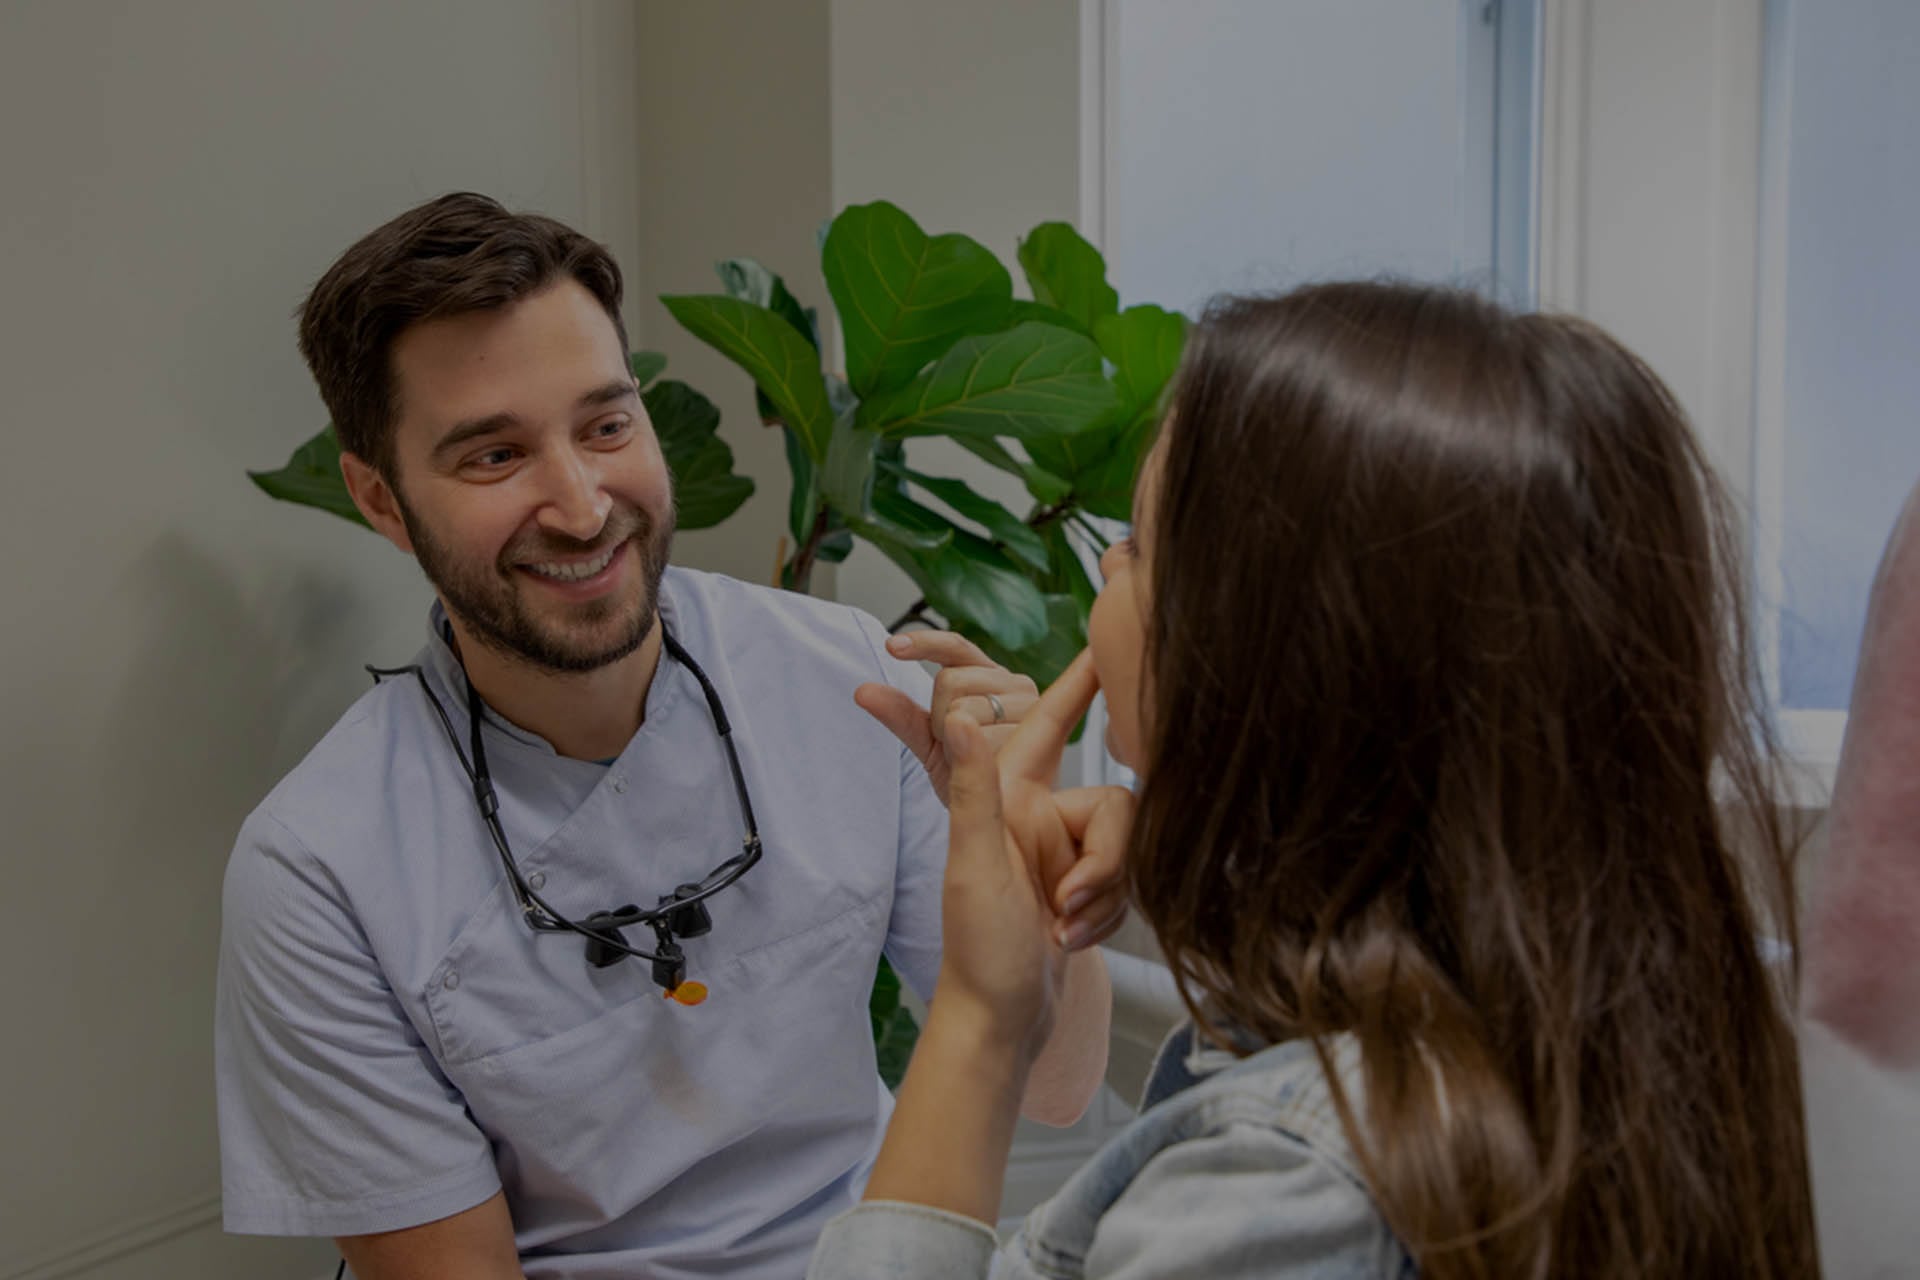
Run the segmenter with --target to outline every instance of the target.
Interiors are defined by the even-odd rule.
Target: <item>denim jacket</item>
[[[820,1238],[808,1275],[811,1280],[979,1280],[1146,1280],[1150,1277],[1205,1277],[1209,1280],[1406,1280],[1416,1269],[1369,1199],[1312,1046],[1303,1040],[1274,1045],[1245,1058],[1200,1046],[1190,1025],[1175,1031],[1159,1052],[1139,1118],[1100,1150],[996,1254],[994,1234],[979,1221],[922,1206],[870,1201],[832,1220]],[[1350,1101],[1362,1111],[1357,1051],[1351,1039],[1335,1039],[1329,1047]]]

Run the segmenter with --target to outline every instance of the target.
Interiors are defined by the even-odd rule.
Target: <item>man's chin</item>
[[[616,664],[637,651],[646,641],[653,620],[650,616],[643,623],[619,629],[615,634],[585,635],[575,632],[544,635],[536,653],[523,653],[522,656],[557,671],[576,673],[592,671]]]
[[[546,672],[574,674],[598,670],[623,660],[641,647],[652,630],[657,614],[650,610],[644,618],[581,624],[579,619],[542,624],[522,614],[516,618],[482,617],[449,607],[449,611],[464,623],[463,629],[495,653],[515,663]]]

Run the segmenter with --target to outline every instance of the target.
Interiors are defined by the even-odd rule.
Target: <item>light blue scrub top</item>
[[[389,679],[366,694],[245,821],[226,875],[216,1019],[216,1068],[226,1229],[244,1233],[338,1236],[415,1226],[474,1206],[504,1187],[528,1277],[798,1277],[822,1223],[857,1200],[892,1104],[877,1074],[866,1007],[882,947],[914,989],[928,995],[937,971],[946,815],[917,760],[851,700],[858,683],[887,679],[925,705],[931,684],[920,668],[889,658],[878,623],[844,606],[674,568],[662,581],[661,616],[714,683],[729,717],[766,850],[760,865],[711,900],[712,933],[684,942],[689,974],[712,992],[697,1008],[666,1000],[640,960],[593,969],[578,936],[532,933],[521,920],[463,771],[414,677]],[[642,727],[611,767],[560,757],[542,740],[488,716],[485,741],[505,829],[522,871],[547,901],[569,916],[656,898],[740,851],[743,827],[722,746],[696,680],[663,651]],[[422,664],[466,747],[465,687],[436,611]]]

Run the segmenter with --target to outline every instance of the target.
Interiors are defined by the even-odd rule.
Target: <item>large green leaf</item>
[[[1114,367],[1114,380],[1130,418],[1157,412],[1161,394],[1178,367],[1188,325],[1185,316],[1150,305],[1137,305],[1098,321],[1093,332],[1102,353]]]
[[[780,419],[797,434],[810,459],[823,462],[834,418],[814,347],[793,325],[769,309],[734,298],[711,295],[662,296],[662,302],[683,326],[746,370],[778,412]]]
[[[819,351],[818,317],[812,309],[802,307],[788,289],[779,275],[750,257],[721,260],[715,264],[717,274],[728,296],[766,308],[787,321]],[[755,386],[756,407],[764,421],[772,422],[780,419],[780,412],[762,389]]]
[[[916,582],[930,605],[956,626],[972,626],[1008,649],[1021,649],[1044,638],[1048,625],[1045,603],[1037,587],[991,542],[955,526],[943,517],[898,494],[874,494],[875,512],[897,527],[928,534],[944,529],[951,541],[933,550],[913,549],[863,527],[859,530]]]
[[[333,427],[329,425],[295,449],[286,465],[275,471],[248,471],[248,477],[261,489],[274,498],[323,510],[365,527],[370,527],[351,499],[340,470],[341,449]]]
[[[820,503],[816,468],[794,431],[781,427],[791,478],[789,509],[789,531],[797,547],[804,544],[810,534]]]
[[[819,560],[831,563],[842,563],[852,551],[854,544],[852,532],[849,528],[842,526],[831,530],[816,546],[816,556]]]
[[[1118,403],[1118,391],[1113,389],[1113,409],[1088,428],[1072,435],[1049,438],[1034,437],[1023,441],[1024,449],[1038,467],[1067,481],[1071,492],[1078,493],[1077,477],[1110,455],[1118,436],[1126,429],[1128,421]]]
[[[1007,449],[991,438],[960,436],[952,438],[954,443],[1000,470],[1022,478],[1032,496],[1042,504],[1052,504],[1064,499],[1071,491],[1070,482],[1032,463],[1016,457]]]
[[[1072,331],[1029,321],[1002,333],[961,339],[921,376],[895,392],[861,402],[860,422],[891,437],[937,434],[982,437],[1012,436],[1026,442],[1072,436],[1112,413],[1118,404],[1117,392],[1103,375],[1100,352],[1091,340]]]
[[[1051,595],[1064,594],[1074,601],[1083,615],[1089,612],[1098,590],[1087,570],[1079,549],[1069,531],[1066,520],[1055,520],[1038,531],[1048,552],[1047,570],[1035,578],[1044,593]]]
[[[1035,228],[1019,245],[1018,258],[1037,302],[1073,316],[1076,329],[1093,336],[1097,321],[1118,311],[1118,293],[1106,282],[1104,261],[1100,253],[1065,222],[1047,222]]]
[[[892,558],[898,553],[915,552],[932,552],[942,549],[952,541],[953,531],[950,527],[933,529],[900,524],[885,516],[876,515],[863,518],[849,519],[847,523],[853,532],[865,538]],[[876,497],[876,505],[882,505]]]
[[[1155,421],[1151,415],[1144,415],[1133,420],[1107,424],[1067,441],[1060,442],[1059,456],[1054,456],[1054,444],[1029,446],[1048,468],[1057,467],[1071,476],[1072,501],[1094,515],[1117,520],[1130,520],[1133,490],[1141,463],[1153,437]]]
[[[888,1088],[897,1089],[903,1078],[917,1037],[918,1027],[901,999],[901,982],[884,956],[880,961],[870,994],[869,1013],[879,1075]]]
[[[993,540],[1004,547],[1014,558],[1040,571],[1048,570],[1050,563],[1048,550],[1040,535],[1017,516],[1000,504],[978,493],[958,479],[929,476],[897,464],[889,464],[886,468],[933,496],[958,514],[981,525]]]
[[[835,218],[823,247],[823,272],[838,313],[845,342],[849,382],[862,398],[902,386],[958,338],[1005,328],[1012,300],[1011,276],[990,251],[962,234],[928,237],[910,216],[888,202],[851,206]]]
[[[1130,519],[1131,494],[1143,453],[1151,443],[1166,385],[1178,366],[1188,324],[1183,316],[1145,304],[1098,321],[1096,330],[1102,353],[1111,364],[1120,407],[1111,417],[1086,431],[1068,438],[1027,440],[1025,448],[1037,465],[1070,481],[1073,499],[1093,514],[1116,519]]]
[[[857,426],[854,413],[850,409],[835,420],[826,459],[820,473],[822,495],[842,515],[849,518],[865,518],[871,511],[869,496],[872,485],[878,436]]]
[[[1082,324],[1076,317],[1056,307],[1017,298],[1012,304],[1007,327],[1028,321],[1038,321],[1093,336],[1091,328]]]
[[[700,529],[715,526],[729,517],[754,493],[752,479],[734,474],[732,450],[716,435],[721,416],[712,402],[683,382],[665,379],[652,385],[641,395],[673,479],[679,528]]]
[[[728,295],[767,308],[787,321],[818,350],[819,340],[817,317],[812,308],[803,308],[779,275],[751,258],[735,258],[716,262],[716,271]]]

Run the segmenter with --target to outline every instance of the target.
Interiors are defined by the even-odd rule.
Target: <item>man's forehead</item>
[[[420,418],[444,423],[481,415],[547,413],[570,407],[613,382],[631,377],[617,332],[596,299],[571,280],[496,309],[462,313],[421,322],[405,331],[393,345],[392,370],[399,421]]]

